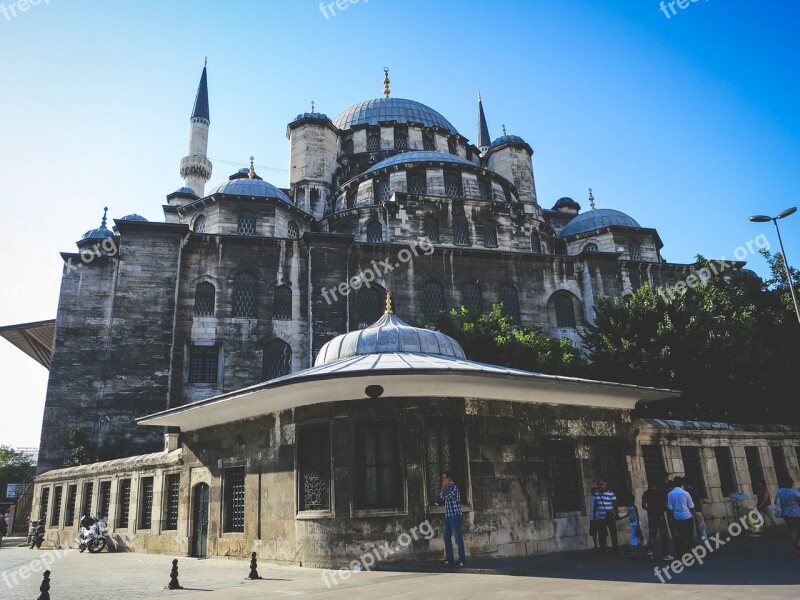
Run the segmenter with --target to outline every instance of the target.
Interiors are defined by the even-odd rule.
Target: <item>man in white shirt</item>
[[[667,496],[667,507],[675,536],[676,557],[680,559],[685,554],[690,552],[692,545],[693,534],[695,519],[695,506],[690,494],[684,488],[684,482],[682,477],[676,477],[674,481],[675,487]]]

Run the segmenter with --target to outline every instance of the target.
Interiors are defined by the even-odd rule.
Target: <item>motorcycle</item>
[[[88,527],[82,527],[80,536],[76,540],[80,552],[84,552],[87,548],[90,553],[99,553],[107,547],[108,543],[108,538],[107,534],[108,528],[106,521],[103,519],[95,519],[93,524]]]
[[[38,521],[33,521],[30,526],[28,534],[28,544],[30,549],[36,548],[40,549],[45,536],[45,529],[44,520],[40,520]]]

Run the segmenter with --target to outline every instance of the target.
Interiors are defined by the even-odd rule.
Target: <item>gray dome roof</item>
[[[303,113],[297,115],[292,123],[303,120],[308,119],[312,119],[324,121],[330,121],[329,117],[325,114],[316,112],[312,113],[307,112]]]
[[[147,222],[149,221],[144,217],[140,215],[133,213],[135,214],[130,214],[122,217],[120,220],[128,221]]]
[[[426,127],[438,126],[448,130],[455,135],[459,133],[454,126],[438,112],[418,102],[400,98],[380,98],[359,103],[347,109],[337,116],[333,121],[334,126],[341,130],[346,130],[361,124],[376,125],[380,122],[419,123]]]
[[[502,145],[515,143],[516,144],[529,145],[520,136],[514,135],[504,135],[491,142],[490,149],[498,147]]]
[[[623,212],[611,209],[595,209],[579,215],[574,218],[564,227],[560,231],[558,235],[562,238],[598,230],[606,227],[613,226],[640,228],[640,224],[631,217]]]
[[[580,205],[576,201],[571,198],[567,197],[562,197],[557,201],[553,207],[553,210],[558,210],[559,208],[566,207],[577,208],[575,209],[580,210]]]
[[[292,204],[291,199],[282,191],[273,185],[260,179],[252,179],[244,177],[228,180],[218,185],[210,191],[208,195],[221,194],[278,199],[288,204]]]
[[[383,160],[370,167],[365,173],[373,172],[383,168],[401,164],[423,162],[445,162],[473,167],[477,166],[464,158],[449,153],[434,151],[412,151],[410,152],[404,152]]]
[[[80,241],[89,240],[100,240],[115,236],[113,232],[104,226],[102,226],[97,228],[90,230],[83,234]]]
[[[314,365],[316,367],[342,359],[362,355],[379,354],[399,352],[419,354],[426,354],[465,358],[463,350],[454,339],[440,332],[410,326],[392,313],[387,312],[374,324],[364,329],[354,331],[338,336],[324,345],[317,356]]]

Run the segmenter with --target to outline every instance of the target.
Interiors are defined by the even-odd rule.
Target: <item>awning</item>
[[[55,319],[0,327],[0,335],[43,366],[49,370],[51,363],[52,350],[55,332]]]

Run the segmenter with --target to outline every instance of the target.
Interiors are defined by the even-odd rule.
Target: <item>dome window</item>
[[[557,325],[560,328],[576,329],[576,323],[574,307],[570,299],[565,296],[559,296],[554,300]]]
[[[424,195],[427,193],[427,189],[426,178],[424,174],[417,173],[410,175],[409,181],[409,193],[413,195]]]
[[[376,200],[375,204],[379,204],[388,201],[390,198],[390,188],[388,179],[378,180],[377,187],[377,191],[375,199]]]
[[[428,132],[423,132],[423,150],[428,151],[434,151],[436,150],[434,137],[432,133]]]
[[[463,286],[461,293],[461,304],[468,309],[475,311],[479,313],[483,311],[482,298],[482,293],[480,287],[476,284],[472,283],[468,283]]]
[[[455,245],[466,246],[471,245],[469,233],[469,226],[466,217],[461,216],[453,218],[453,237]]]
[[[196,286],[195,296],[194,315],[197,317],[213,317],[215,312],[215,298],[216,288],[211,282],[202,282]]]
[[[520,318],[520,312],[518,294],[517,290],[512,285],[502,285],[499,290],[499,300],[502,304],[502,314],[509,317],[513,320],[515,325],[519,325],[521,323]]]
[[[349,139],[344,140],[343,144],[342,149],[344,155],[352,155],[354,152],[354,143],[352,138],[347,138]]]
[[[442,285],[435,281],[429,281],[423,285],[423,315],[429,319],[435,318],[440,311],[444,310],[444,291]]]
[[[195,219],[193,229],[195,233],[201,234],[205,233],[206,227],[206,217],[201,214]]]
[[[540,237],[538,232],[534,231],[531,234],[531,253],[538,254],[542,253],[542,246]]]
[[[596,252],[598,251],[598,247],[596,243],[590,242],[583,247],[583,251],[588,252]]]
[[[373,133],[368,136],[367,141],[367,152],[378,152],[380,149],[380,135]]]
[[[350,209],[354,207],[357,199],[357,188],[354,186],[347,190],[345,197],[345,208]]]
[[[423,234],[430,242],[435,243],[439,243],[439,226],[438,221],[434,216],[429,216],[424,219],[423,226]]]
[[[448,141],[448,150],[450,154],[456,155],[457,153],[457,144],[455,139],[453,138],[449,138]]]
[[[379,221],[373,220],[368,223],[367,228],[367,243],[379,243],[383,241],[383,232],[382,225]]]
[[[287,227],[287,234],[290,239],[299,239],[300,235],[299,225],[294,221],[290,220]]]
[[[628,243],[628,253],[630,260],[635,261],[642,261],[641,245],[635,240],[630,240]]]
[[[444,181],[445,195],[448,197],[461,197],[461,187],[458,175],[452,174],[446,174],[444,177]]]
[[[486,222],[483,229],[484,243],[484,247],[498,247],[497,228],[495,222]]]
[[[394,131],[394,148],[397,150],[404,150],[408,149],[408,136],[406,132],[400,129]]]
[[[485,181],[479,180],[478,183],[479,198],[485,201],[489,201],[491,198],[489,191],[489,186]]]
[[[251,236],[256,234],[256,216],[253,212],[247,211],[239,213],[238,220],[238,224],[237,233],[241,235]]]
[[[291,361],[292,353],[291,348],[287,342],[277,338],[267,343],[263,351],[262,374],[262,379],[266,381],[290,374],[291,372]]]

